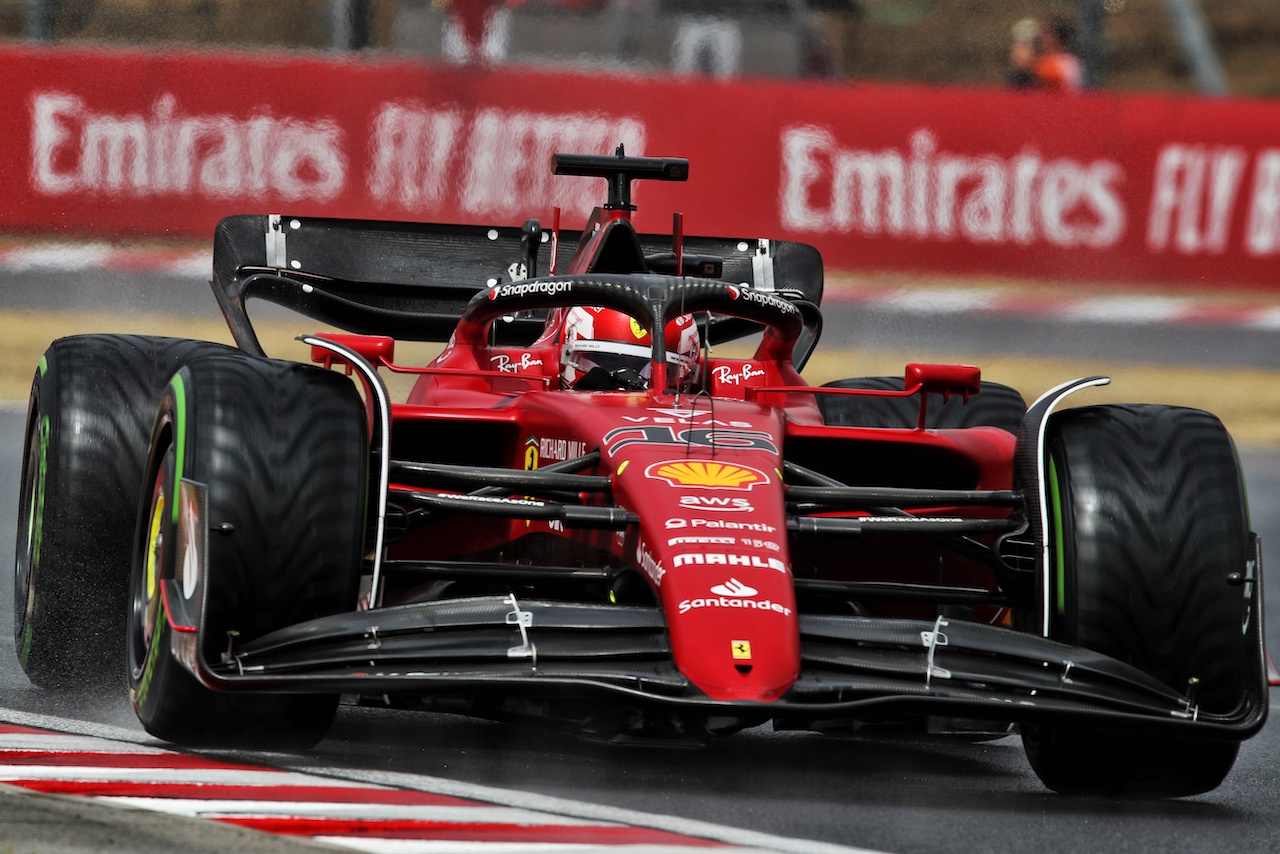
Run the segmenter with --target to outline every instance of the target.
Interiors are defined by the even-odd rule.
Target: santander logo
[[[758,592],[756,589],[742,583],[735,578],[730,578],[728,582],[711,587],[711,592],[717,595],[723,596],[740,597],[748,597],[755,596]]]

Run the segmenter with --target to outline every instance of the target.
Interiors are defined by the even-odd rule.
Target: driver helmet
[[[627,314],[612,309],[589,307],[574,307],[567,312],[563,328],[561,359],[562,383],[570,388],[593,368],[600,368],[611,374],[621,369],[630,369],[647,381],[651,371],[652,339],[648,330]],[[692,314],[684,314],[668,322],[665,332],[669,385],[680,391],[687,391],[696,380],[700,342],[698,329]]]

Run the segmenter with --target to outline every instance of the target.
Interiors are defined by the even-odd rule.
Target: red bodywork
[[[674,660],[681,673],[712,700],[771,702],[781,697],[801,674],[796,578],[912,582],[997,590],[989,569],[922,539],[806,543],[790,535],[782,474],[784,456],[851,485],[897,485],[986,490],[1009,490],[1015,441],[1006,430],[984,427],[956,430],[890,429],[825,426],[815,395],[856,392],[811,389],[792,366],[792,341],[768,329],[752,359],[705,358],[701,368],[709,394],[678,394],[665,388],[664,364],[653,363],[654,380],[647,391],[582,392],[561,388],[558,317],[553,309],[543,336],[527,349],[491,346],[489,326],[462,319],[446,350],[425,369],[395,367],[390,338],[336,336],[378,367],[422,373],[405,403],[392,406],[392,457],[529,470],[600,450],[593,474],[611,477],[613,504],[639,516],[639,524],[620,531],[568,529],[556,521],[454,517],[417,529],[390,547],[390,560],[440,561],[483,558],[500,562],[635,568],[665,613]],[[909,365],[902,395],[973,394],[979,387],[976,367]],[[624,209],[594,220],[564,276],[600,272],[599,257],[609,230],[631,228]],[[915,511],[920,516],[999,518],[1007,509],[938,507]],[[387,590],[382,605],[417,601],[421,588]],[[933,618],[934,607],[885,606],[884,613]],[[979,617],[998,621],[1006,612],[988,606]],[[316,361],[333,362],[333,353],[316,349]],[[604,499],[583,493],[587,504]]]

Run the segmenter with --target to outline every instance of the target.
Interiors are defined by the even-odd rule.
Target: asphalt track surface
[[[552,733],[441,716],[346,707],[328,739],[303,756],[234,757],[277,765],[341,768],[354,779],[420,780],[423,775],[463,785],[494,787],[520,797],[544,796],[792,838],[791,851],[816,851],[812,843],[829,843],[897,854],[969,854],[973,852],[1259,852],[1280,850],[1280,724],[1273,722],[1244,747],[1233,772],[1218,790],[1200,797],[1160,802],[1131,802],[1058,796],[1044,789],[1029,770],[1017,739],[971,744],[904,739],[885,742],[848,740],[756,729],[695,752],[600,747]],[[1241,330],[1199,326],[1192,345],[1187,330],[1148,324],[1118,330],[1114,324],[1064,329],[1047,319],[1039,333],[1025,329],[1026,320],[987,315],[942,317],[891,310],[859,311],[851,304],[850,315],[831,318],[826,342],[831,344],[835,331],[866,344],[891,324],[899,347],[902,337],[960,336],[956,348],[972,349],[975,342],[1029,340],[1042,353],[1047,342],[1074,354],[1130,359],[1136,348],[1147,361],[1273,366],[1280,357],[1274,334],[1259,333],[1256,346],[1242,346]],[[109,813],[105,817],[78,805],[20,802],[0,795],[0,826],[9,826],[11,815],[51,834],[45,851],[86,850],[54,838],[80,821],[106,850],[160,850],[170,834],[175,849],[227,850],[238,846],[209,832],[203,839],[188,821]],[[205,286],[189,279],[137,283],[146,277],[127,276],[136,291],[126,296],[99,277],[78,287],[71,275],[0,282],[0,307],[48,308],[54,291],[58,308],[176,312],[203,316],[214,308]],[[31,687],[6,643],[0,645],[0,714],[63,717],[75,727],[106,725],[144,739],[122,692],[92,697],[57,696]],[[1263,535],[1266,565],[1280,568],[1280,451],[1243,449],[1254,528]],[[0,410],[0,550],[9,555],[15,524],[23,413],[12,407]],[[12,636],[11,587],[0,584],[0,638]],[[1268,604],[1270,646],[1277,650],[1278,605]],[[208,305],[193,311],[189,299],[204,299]],[[54,808],[51,819],[35,815]]]

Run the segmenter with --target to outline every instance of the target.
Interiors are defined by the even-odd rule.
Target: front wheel
[[[207,485],[208,569],[202,632],[208,644],[198,654],[215,663],[230,644],[247,642],[276,629],[356,607],[364,534],[368,442],[365,412],[353,385],[337,373],[291,363],[240,357],[207,359],[190,364],[176,374],[165,393],[154,425],[146,488],[139,510],[130,587],[127,674],[134,711],[148,732],[160,738],[192,746],[303,749],[320,740],[330,725],[339,699],[333,695],[277,694],[214,691],[197,680],[174,656],[174,628],[166,618],[161,592],[166,580],[178,581],[177,590],[195,588],[177,548],[177,502],[182,479]]]
[[[1242,479],[1232,439],[1215,416],[1197,410],[1155,405],[1112,405],[1067,410],[1053,416],[1049,426],[1047,473],[1050,518],[1051,592],[1050,635],[1056,639],[1100,652],[1143,670],[1190,699],[1202,715],[1232,715],[1248,702],[1252,658],[1256,658],[1256,576]],[[1239,743],[1102,731],[1081,727],[1043,724],[1024,727],[1023,742],[1032,767],[1045,784],[1059,792],[1179,797],[1209,791],[1219,785],[1234,763]]]
[[[195,358],[236,352],[233,348],[210,342],[147,336],[99,334],[67,337],[51,343],[40,362],[31,387],[20,488],[14,583],[14,632],[19,662],[32,682],[46,688],[77,689],[118,683],[124,652],[124,628],[133,524],[147,453],[149,432],[164,385],[180,366]]]

